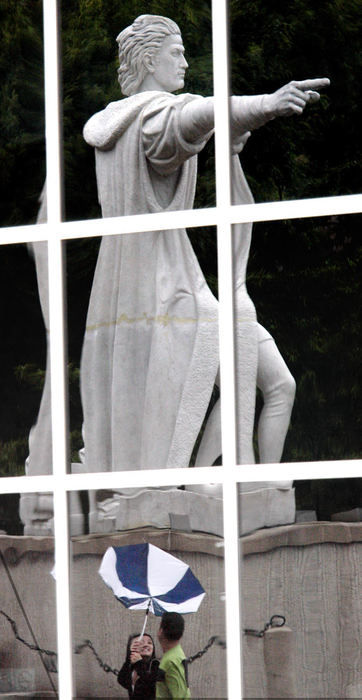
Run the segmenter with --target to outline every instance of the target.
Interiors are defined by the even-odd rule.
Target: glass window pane
[[[131,681],[130,668],[125,656],[129,635],[141,633],[145,619],[145,610],[133,609],[116,598],[110,584],[114,577],[114,556],[118,559],[118,575],[128,589],[135,571],[144,572],[137,584],[139,590],[145,580],[153,594],[151,611],[146,621],[145,634],[150,634],[154,640],[156,657],[159,661],[164,653],[158,635],[161,607],[183,615],[186,628],[181,643],[186,657],[192,656],[205,649],[205,654],[189,663],[189,681],[192,697],[225,698],[225,644],[222,490],[218,484],[189,485],[185,488],[167,487],[160,489],[122,489],[89,491],[90,521],[94,523],[96,512],[98,520],[98,537],[73,538],[72,552],[74,642],[80,652],[74,657],[77,698],[90,693],[93,697],[119,696]],[[177,603],[177,588],[186,574],[193,591]],[[172,603],[166,601],[168,589],[173,590]],[[160,586],[158,594],[162,596],[157,603],[156,585]],[[158,583],[151,577],[156,570]],[[130,553],[132,557],[132,565],[126,558]],[[177,563],[169,558],[169,554],[177,558]],[[104,664],[97,663],[96,653]]]
[[[356,152],[360,152],[360,138],[356,105],[355,77],[359,74],[361,63],[360,53],[358,49],[361,17],[358,5],[351,0],[343,5],[342,9],[333,4],[326,5],[319,3],[302,7],[279,3],[268,9],[261,3],[230,3],[231,55],[232,90],[234,95],[261,95],[274,93],[292,79],[296,81],[326,77],[330,79],[330,87],[322,90],[321,102],[307,105],[304,113],[285,118],[279,118],[255,130],[251,129],[252,135],[242,155],[243,164],[257,201],[294,199],[361,193],[360,176]],[[325,27],[327,32],[316,28]]]
[[[43,43],[42,1],[35,2],[7,3],[7,9],[2,12],[1,69],[0,122],[0,157],[1,185],[0,226],[8,226],[35,223],[38,207],[38,199],[42,189],[45,174],[44,131]]]
[[[283,440],[293,402],[294,392],[293,376],[296,383],[296,397],[283,456],[283,461],[300,461],[334,459],[352,459],[360,456],[360,430],[358,421],[360,398],[360,364],[357,349],[361,330],[359,317],[360,279],[358,268],[361,254],[360,235],[360,215],[336,216],[255,224],[247,277],[248,290],[257,310],[258,321],[263,327],[259,331],[257,382],[260,392],[257,403],[257,416],[262,411],[259,421],[259,437],[262,456],[259,461],[270,462],[280,461],[280,456],[268,451],[268,443],[274,450],[278,434]],[[279,352],[272,341],[263,329],[267,329],[278,347]]]
[[[17,504],[10,501],[10,497],[2,495],[0,499],[0,509],[7,514],[6,525],[7,534],[0,533],[1,582],[2,597],[0,614],[1,636],[2,641],[1,648],[0,692],[9,695],[55,696],[57,685],[57,655],[55,605],[55,583],[52,573],[54,562],[54,546],[53,537],[46,536],[39,538],[19,537],[17,509]],[[13,501],[19,500],[19,494],[14,494]],[[43,499],[52,497],[43,493]]]
[[[198,457],[198,451],[207,420],[218,397],[217,379],[219,362],[218,339],[217,265],[214,227],[201,227],[190,232],[194,250],[184,229],[104,237],[99,248],[99,239],[75,240],[67,244],[70,392],[72,459],[75,469],[93,472],[174,467],[210,466],[210,451]],[[216,415],[214,431],[219,444],[212,463],[220,456],[220,427]]]
[[[344,697],[359,697],[361,677],[358,661],[358,645],[359,603],[361,592],[361,512],[361,508],[345,513],[334,514],[331,522],[317,522],[312,512],[297,510],[297,520],[295,524],[260,529],[242,537],[243,563],[242,567],[244,680],[245,697]],[[336,492],[345,493],[349,481],[349,491],[356,487],[356,480],[327,480],[311,482],[312,493],[322,495],[332,503],[334,493],[334,509],[342,505]],[[304,507],[310,507],[311,501],[306,502],[304,489]],[[300,483],[296,482],[297,502]],[[258,636],[252,631],[265,633]]]
[[[5,476],[13,476],[23,474],[50,474],[52,470],[52,449],[50,395],[50,376],[48,339],[49,321],[48,298],[48,259],[46,242],[37,242],[29,244],[2,245],[0,249],[1,283],[1,316],[4,324],[1,342],[1,383],[3,395],[1,405],[0,428],[1,443],[0,458],[1,462],[0,475]]]
[[[189,65],[184,82],[178,75],[175,83],[146,86],[142,81],[152,73],[143,76],[136,57],[129,67],[129,78],[123,83],[123,95],[117,79],[117,71],[119,66],[117,36],[132,24],[136,16],[150,13],[149,2],[137,3],[137,10],[126,3],[94,4],[74,0],[62,5],[63,108],[66,205],[66,218],[72,220],[98,217],[102,215],[98,200],[102,203],[103,217],[163,210],[170,204],[177,174],[182,171],[190,182],[194,177],[190,170],[188,159],[200,150],[200,166],[195,207],[205,207],[214,205],[214,162],[212,142],[205,144],[211,133],[199,147],[189,140],[178,132],[178,115],[182,105],[189,101],[189,97],[182,98],[182,93],[206,96],[213,95],[212,80],[211,16],[208,2],[191,8],[191,22],[183,2],[175,2],[170,10],[171,20],[176,23],[158,30],[156,45],[172,32],[174,37],[180,31],[183,37],[186,58]],[[177,105],[171,111],[167,105],[152,107],[152,113],[158,115],[152,119],[149,90],[166,91],[168,103]],[[114,186],[112,195],[104,196],[105,178],[112,161],[117,164],[111,176]],[[113,136],[106,118],[117,109],[120,121]],[[102,118],[95,118],[83,137],[83,128],[91,117],[105,108],[110,102],[114,106],[105,111]],[[139,116],[144,112],[143,147],[139,153]],[[172,203],[171,209],[192,208],[193,192],[187,202]],[[142,90],[145,96],[140,107],[134,110],[134,95]],[[98,195],[94,164],[94,148],[97,144]],[[160,128],[168,136],[163,145],[157,141]],[[154,204],[150,200],[149,188],[155,188],[156,197]],[[182,63],[176,68],[183,73],[186,68],[185,59],[178,59]],[[183,186],[180,182],[176,192],[176,200]],[[172,92],[178,92],[177,97],[169,97]],[[132,77],[135,64],[137,77]],[[125,123],[123,117],[129,105]],[[161,97],[153,95],[153,102]],[[164,183],[159,182],[160,173]],[[141,160],[144,164],[139,172]],[[130,176],[122,177],[126,171]],[[113,147],[117,139],[118,147]]]

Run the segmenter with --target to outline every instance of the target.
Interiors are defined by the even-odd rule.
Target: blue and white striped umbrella
[[[128,608],[139,610],[150,610],[157,616],[161,616],[166,611],[174,611],[182,614],[196,612],[203,599],[205,592],[197,578],[193,574],[189,566],[172,555],[151,544],[143,543],[139,544],[108,548],[103,557],[99,572],[103,580],[112,590],[117,599]]]

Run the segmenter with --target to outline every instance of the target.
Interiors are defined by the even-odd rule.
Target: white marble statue
[[[36,422],[31,428],[29,436],[29,453],[25,465],[25,473],[30,476],[48,474],[52,474],[52,444],[51,399],[50,355],[49,336],[49,295],[48,272],[48,247],[47,242],[39,241],[28,245],[29,253],[34,259],[36,271],[39,299],[45,328],[47,349],[45,379],[39,411]],[[24,535],[50,535],[53,531],[53,497],[51,493],[24,493],[20,495],[19,516],[24,525]],[[69,499],[70,515],[70,528],[73,535],[84,534],[84,517],[81,501],[78,493],[72,492]],[[39,199],[40,205],[37,217],[37,224],[47,223],[47,199],[45,183]],[[75,462],[72,466],[72,473],[82,471],[82,465]]]
[[[34,259],[36,270],[39,298],[45,327],[47,352],[45,379],[40,407],[36,423],[31,429],[29,436],[29,453],[25,465],[25,471],[27,475],[52,474],[52,442],[51,409],[50,364],[49,333],[48,269],[48,253],[47,242],[41,241],[28,244],[28,250]],[[51,534],[53,525],[53,500],[51,494],[23,493],[20,497],[19,515],[24,525],[24,534]],[[45,184],[39,200],[40,205],[37,217],[37,224],[45,223],[47,219],[46,188]]]
[[[100,249],[89,306],[81,369],[81,385],[84,416],[85,462],[86,471],[187,467],[218,376],[218,303],[208,287],[184,228],[104,237]],[[144,14],[119,34],[119,83],[126,98],[112,103],[90,118],[84,129],[84,138],[95,150],[98,194],[103,217],[193,208],[198,154],[214,132],[214,98],[183,93],[173,94],[183,88],[187,65],[180,29],[171,19]],[[259,426],[260,461],[267,462],[280,461],[294,397],[294,382],[270,335],[257,323],[254,305],[247,294],[245,279],[252,224],[234,226],[238,432],[239,461],[246,464],[254,461],[252,444],[256,383],[264,393],[265,405]],[[328,78],[290,82],[275,93],[231,98],[232,166],[233,203],[252,203],[253,199],[241,167],[238,155],[252,131],[270,120],[302,113],[307,103],[320,99],[317,90],[329,84]],[[219,404],[215,404],[197,457],[197,465],[211,464],[220,454]]]

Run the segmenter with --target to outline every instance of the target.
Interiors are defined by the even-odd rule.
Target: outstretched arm
[[[318,90],[331,84],[328,78],[299,81],[292,81],[272,94],[253,96],[231,96],[231,134],[233,139],[240,139],[241,134],[258,128],[276,117],[283,117],[295,114],[302,114],[307,103],[319,101],[320,97]],[[184,106],[181,113],[181,130],[185,139],[192,142],[202,139],[214,126],[214,97],[208,97],[191,101]]]

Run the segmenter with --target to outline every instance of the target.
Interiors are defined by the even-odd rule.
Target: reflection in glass
[[[167,589],[167,552],[189,567],[206,594],[196,612],[184,614],[185,630],[181,643],[186,656],[192,656],[207,646],[212,636],[216,637],[202,657],[189,664],[189,681],[192,697],[225,697],[225,652],[222,647],[225,640],[224,599],[224,583],[221,488],[217,485],[191,485],[187,489],[171,487],[147,489],[119,489],[115,492],[89,492],[89,503],[98,505],[98,535],[73,539],[73,558],[72,562],[74,643],[80,652],[74,657],[77,696],[87,695],[91,689],[94,696],[116,695],[122,691],[117,682],[117,677],[126,660],[126,649],[129,635],[141,633],[145,618],[145,610],[129,609],[118,601],[112,590],[99,574],[98,570],[107,551],[107,576],[119,576],[124,585],[126,576],[129,589],[136,571],[142,571],[142,578],[152,563],[148,562],[139,569],[136,560],[123,571],[121,564],[129,550],[108,553],[108,548],[142,545],[140,557],[147,543],[159,549],[162,562],[157,568],[157,578]],[[162,653],[158,637],[160,618],[152,614],[152,609],[147,618],[145,633],[151,635],[155,643],[157,659],[161,659]],[[117,560],[117,574],[108,571],[115,556]],[[152,572],[148,570],[147,576],[150,583]],[[101,667],[97,662],[96,653],[102,662]],[[109,673],[105,673],[104,665],[110,667]],[[94,510],[91,522],[95,522]]]
[[[246,698],[293,697],[359,697],[361,682],[359,661],[358,627],[362,579],[361,556],[361,479],[327,479],[308,482],[295,482],[297,497],[296,522],[283,526],[281,503],[278,494],[274,500],[274,512],[279,511],[279,526],[257,529],[241,538],[243,558],[242,566],[244,686]],[[317,520],[316,510],[324,505],[323,518],[329,513],[328,521]],[[272,489],[278,492],[279,484],[270,482],[268,502],[271,502]]]
[[[66,205],[67,220],[94,218],[101,216],[98,202],[93,150],[85,143],[82,134],[84,125],[93,114],[101,110],[110,102],[120,102],[122,95],[117,79],[117,49],[116,38],[123,29],[131,24],[136,16],[134,6],[127,3],[113,3],[111,13],[107,4],[98,4],[96,10],[92,3],[81,6],[81,23],[79,19],[80,5],[79,0],[70,0],[62,5],[63,106]],[[210,8],[204,5],[192,5],[192,22],[185,22],[185,12],[184,3],[177,0],[172,6],[171,19],[178,24],[184,33],[186,56],[189,66],[185,78],[185,92],[198,95],[213,95],[212,80],[212,45]],[[213,150],[211,143],[201,155],[196,206],[211,206],[214,202]],[[150,13],[149,2],[138,2],[137,9],[139,14]]]
[[[38,207],[38,199],[44,182],[45,164],[44,98],[43,89],[43,21],[41,0],[20,3],[12,2],[3,4],[2,13],[1,70],[0,119],[0,149],[1,183],[0,226],[13,226],[34,223]]]
[[[358,347],[361,332],[360,311],[360,277],[358,269],[361,255],[360,228],[360,215],[346,215],[255,224],[248,278],[248,289],[257,309],[258,319],[272,334],[296,382],[296,399],[283,455],[283,461],[297,461],[341,459],[351,459],[360,457],[360,427],[358,419],[361,399],[360,362]],[[263,404],[259,395],[257,405],[257,418],[262,408]],[[275,413],[280,413],[280,402],[275,404]]]
[[[0,415],[0,475],[11,476],[24,473],[26,464],[26,473],[37,474],[51,473],[52,466],[51,443],[50,386],[48,346],[48,293],[47,244],[43,242],[36,242],[27,246],[21,244],[0,246],[1,287],[1,316],[4,324],[0,350],[1,356],[1,375],[2,397]]]
[[[268,13],[263,4],[230,3],[230,23],[232,94],[246,95],[271,93],[292,78],[296,80],[314,76],[325,76],[331,79],[330,88],[323,93],[320,104],[313,105],[303,115],[290,120],[271,123],[268,127],[254,131],[243,154],[243,164],[257,202],[361,193],[360,170],[355,150],[360,151],[359,121],[355,81],[361,66],[359,39],[362,21],[359,4],[349,0],[340,8],[334,3],[300,7],[280,2]],[[315,31],[316,26],[328,28],[328,39],[325,31]]]
[[[166,466],[167,453],[178,444],[183,458],[167,457],[172,466],[205,465],[212,463],[221,453],[219,424],[217,450],[211,462],[205,450],[202,458],[200,447],[201,430],[218,398],[218,388],[214,384],[218,361],[217,311],[207,314],[196,299],[190,300],[188,294],[170,301],[162,314],[154,313],[156,301],[152,296],[144,300],[148,311],[141,313],[139,295],[128,290],[122,304],[111,289],[106,294],[104,284],[101,289],[93,289],[88,307],[93,275],[99,246],[99,239],[80,239],[67,243],[69,381],[71,440],[73,471],[90,470],[122,469]],[[189,231],[209,287],[205,293],[216,309],[217,281],[215,228],[209,227]],[[138,247],[146,234],[133,234],[126,245]],[[192,379],[198,365],[201,371],[197,385]],[[183,233],[176,231],[166,234],[169,238]],[[188,241],[189,254],[195,259]],[[114,304],[109,304],[109,298],[115,299]],[[142,284],[137,276],[137,287]],[[158,421],[161,408],[163,417]]]
[[[18,534],[17,503],[11,503],[7,496],[0,496],[0,510],[2,515],[7,514],[7,521],[1,520],[1,525],[6,524],[6,529],[9,534],[0,533],[1,604],[0,617],[1,638],[0,661],[0,692],[9,694],[30,693],[37,697],[44,695],[52,697],[57,687],[56,629],[55,608],[55,582],[51,574],[54,564],[54,543],[52,537],[35,538],[17,537],[10,533]],[[20,500],[17,494],[16,501]]]

